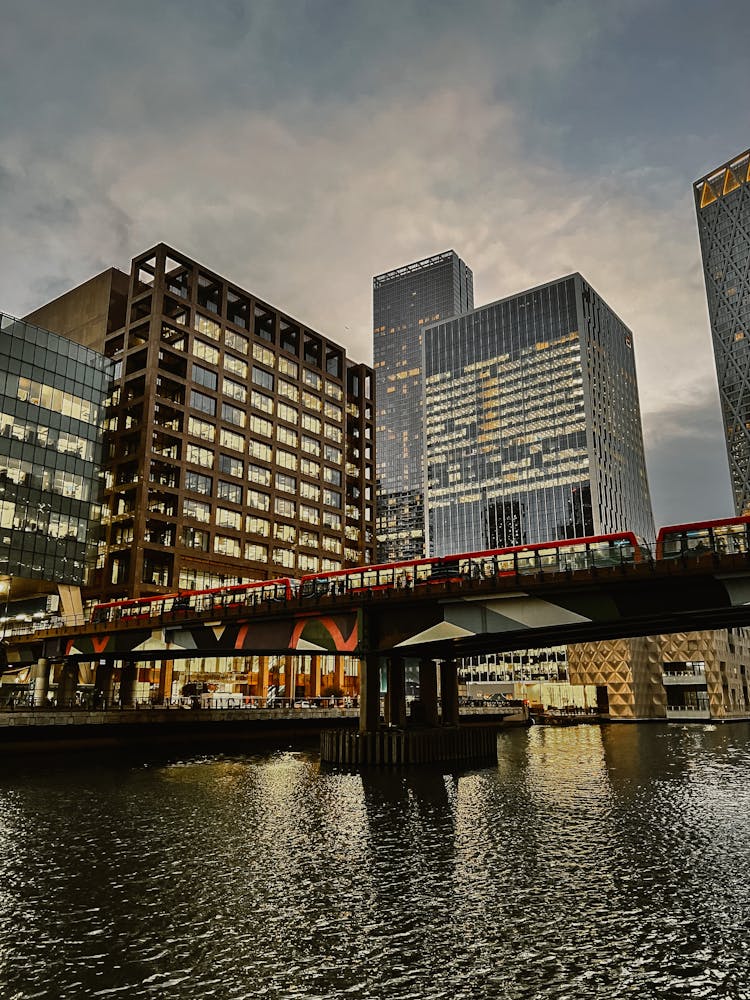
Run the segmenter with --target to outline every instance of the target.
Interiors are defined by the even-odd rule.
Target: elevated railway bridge
[[[230,658],[246,664],[246,691],[260,697],[284,675],[287,693],[320,696],[324,665],[334,664],[329,680],[336,688],[344,688],[344,663],[358,661],[361,733],[377,731],[380,724],[381,667],[387,668],[387,723],[398,728],[406,725],[405,662],[418,661],[422,718],[427,726],[438,723],[438,673],[440,680],[443,725],[458,724],[457,661],[465,657],[550,645],[750,625],[750,555],[711,552],[604,567],[503,574],[491,578],[455,577],[426,581],[414,587],[375,587],[334,594],[323,593],[201,610],[178,608],[156,615],[141,615],[100,623],[88,617],[48,627],[11,629],[1,640],[9,667],[30,665],[37,699],[46,699],[50,675],[57,685],[58,704],[69,702],[84,674],[106,697],[116,683],[121,704],[133,703],[139,677],[148,676],[162,700],[169,697],[175,663],[198,657]]]

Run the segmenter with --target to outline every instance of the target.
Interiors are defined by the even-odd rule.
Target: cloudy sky
[[[127,268],[133,255],[164,240],[345,345],[355,359],[371,361],[371,279],[374,274],[453,247],[474,270],[477,305],[578,269],[634,331],[650,480],[657,524],[730,514],[731,503],[692,196],[692,182],[750,145],[750,20],[744,0],[283,0],[0,0],[0,310],[19,315],[110,265]]]

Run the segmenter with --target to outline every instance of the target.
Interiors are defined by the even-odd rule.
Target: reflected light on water
[[[321,769],[316,753],[286,751],[139,763],[42,761],[5,774],[0,786],[0,996],[12,998],[163,997],[176,998],[413,998],[749,997],[747,953],[750,729],[746,726],[686,728],[642,725],[519,730],[500,734],[498,766],[446,774],[438,770],[350,773]]]

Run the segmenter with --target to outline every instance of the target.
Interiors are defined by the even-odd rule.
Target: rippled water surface
[[[6,764],[0,783],[0,996],[11,1000],[103,997],[204,998],[699,998],[750,998],[750,726],[684,728],[642,725],[519,730],[500,735],[498,766],[453,774],[414,772],[355,775],[321,770],[315,753],[288,751],[125,764],[91,756]]]

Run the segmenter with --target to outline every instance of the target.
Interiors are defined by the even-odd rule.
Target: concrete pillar
[[[267,656],[262,655],[258,657],[258,671],[257,694],[260,698],[266,699],[268,694],[269,678],[269,660]]]
[[[447,726],[457,726],[459,722],[458,677],[457,665],[455,661],[448,660],[440,662],[440,678],[442,713],[442,725]]]
[[[334,661],[334,676],[333,683],[335,688],[341,692],[345,692],[344,662],[344,658],[341,656],[335,656]]]
[[[159,668],[158,699],[161,703],[171,698],[174,661],[171,659],[160,661]]]
[[[317,654],[313,654],[310,659],[310,698],[319,698],[321,695],[321,657]]]
[[[128,661],[121,662],[120,681],[120,701],[123,708],[134,708],[136,705],[137,689],[136,691],[137,673],[137,667],[136,663]]]
[[[98,709],[112,707],[113,695],[113,684],[114,666],[113,662],[101,661],[97,663],[94,679],[94,692],[93,707]]]
[[[32,668],[31,675],[34,687],[33,692],[33,704],[37,707],[41,707],[47,705],[47,698],[49,687],[49,662],[47,658],[40,657],[37,662]]]
[[[405,671],[404,660],[400,657],[389,657],[387,672],[386,724],[403,730],[406,725]]]
[[[380,722],[380,657],[375,653],[370,653],[360,659],[360,732],[377,732]]]
[[[434,661],[430,659],[421,659],[419,665],[420,703],[425,726],[438,726],[437,682],[437,674]]]
[[[72,707],[75,703],[75,696],[78,682],[79,668],[77,663],[66,660],[63,664],[60,675],[58,687],[58,706],[67,708]]]

